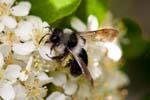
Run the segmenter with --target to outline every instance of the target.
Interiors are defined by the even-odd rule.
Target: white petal
[[[13,4],[15,0],[0,0],[0,3],[4,3],[10,6],[13,5]]]
[[[11,84],[7,83],[6,83],[2,85],[1,84],[0,91],[0,96],[5,100],[14,100],[15,94],[15,92]]]
[[[2,21],[3,24],[9,28],[15,28],[17,24],[16,20],[14,20],[16,19],[10,16],[3,16]]]
[[[15,29],[15,34],[19,37],[21,37],[19,38],[23,41],[26,41],[30,39],[31,38],[31,34],[33,34],[32,30],[33,28],[32,24],[30,22],[26,21],[21,21],[21,23],[20,21],[16,30]]]
[[[39,48],[39,53],[41,55],[42,58],[46,60],[52,60],[49,57],[56,56],[54,55],[54,51],[50,51],[50,46],[49,45],[44,45],[44,46],[42,46]],[[49,55],[47,56],[47,55]],[[48,56],[50,56],[48,57]]]
[[[114,70],[116,71],[113,71],[113,73],[111,73],[106,81],[107,85],[108,83],[109,88],[114,89],[118,89],[116,88],[121,87],[127,84],[128,84],[129,80],[127,76],[123,73],[122,72],[117,70],[118,71]]]
[[[20,84],[15,84],[14,87],[15,92],[16,96],[15,95],[15,100],[27,100],[27,91],[25,87]]]
[[[89,67],[89,72],[90,70],[91,75],[94,80],[98,78],[102,75],[102,72],[100,68],[99,64],[95,65],[91,66],[93,67]],[[96,63],[95,62],[95,64],[96,64]],[[97,67],[97,65],[98,65],[98,66]]]
[[[43,86],[43,85],[48,83],[52,81],[53,78],[48,77],[48,75],[46,73],[42,72],[40,72],[37,76],[38,80],[39,79],[41,84],[39,85]]]
[[[4,29],[4,26],[0,21],[0,31],[1,33]]]
[[[19,4],[19,6],[23,6],[29,9],[31,9],[31,3],[27,1],[23,1],[19,2],[18,6]]]
[[[23,55],[28,55],[35,50],[35,46],[33,42],[31,41],[23,43],[17,43],[13,44],[13,50],[16,54]]]
[[[49,29],[48,28],[44,28],[49,26],[51,25],[47,24],[49,23],[44,21],[42,24],[43,28],[43,33],[48,33],[49,31]]]
[[[31,8],[31,4],[30,3],[26,1],[21,1],[23,2],[19,2],[19,4],[11,8],[11,13],[15,16],[24,16],[28,15]]]
[[[80,85],[78,92],[78,96],[81,97],[85,98],[89,97],[91,92],[90,93],[90,88],[87,84],[83,83],[81,84]],[[92,94],[91,93],[91,95],[92,95]]]
[[[4,76],[5,78],[11,81],[16,81],[16,80],[19,76],[20,75],[21,67],[18,65],[11,64],[13,65],[8,65],[5,71]]]
[[[105,43],[106,48],[107,46],[108,52],[108,57],[113,60],[116,61],[120,60],[121,56],[122,56],[122,52],[118,45],[115,43]]]
[[[77,31],[80,32],[88,30],[87,29],[85,24],[79,19],[75,17],[73,19],[72,17],[71,23],[71,27]]]
[[[26,72],[27,71],[23,71],[20,73],[19,80],[24,81],[26,81],[27,80],[29,76]]]
[[[0,53],[0,68],[2,68],[4,64],[4,58],[1,52]]]
[[[3,55],[4,57],[8,56],[11,51],[11,46],[7,44],[1,44],[0,47],[0,51]]]
[[[39,97],[44,98],[46,95],[47,97],[47,89],[43,87],[44,88],[40,88],[40,92]]]
[[[72,95],[76,92],[77,88],[77,84],[74,82],[67,82],[63,87],[65,94],[70,95]]]
[[[44,21],[43,23],[43,27],[48,27],[49,26],[48,22]]]
[[[28,61],[26,67],[26,69],[20,73],[19,79],[22,81],[26,81],[29,77],[29,75],[28,74],[30,73],[26,73],[31,71],[31,70],[33,59],[33,57],[31,56]]]
[[[98,20],[95,16],[91,15],[88,17],[88,25],[87,25],[89,30],[92,31],[99,29],[98,28]]]
[[[58,92],[53,92],[53,93],[49,95],[46,99],[47,100],[66,100],[66,96],[62,93]]]
[[[28,61],[27,66],[26,64],[26,69],[27,71],[31,71],[32,64],[33,62],[33,57],[31,56]]]
[[[57,86],[61,86],[65,84],[67,80],[66,75],[64,73],[58,72],[60,73],[54,73],[56,74],[52,75],[53,78],[52,83]]]
[[[27,15],[26,20],[31,23],[34,29],[38,29],[41,30],[38,28],[42,28],[43,26],[43,24],[41,18],[36,16],[28,16]]]
[[[42,81],[45,80],[49,80],[49,78],[47,74],[43,72],[40,72],[37,76],[38,79]]]

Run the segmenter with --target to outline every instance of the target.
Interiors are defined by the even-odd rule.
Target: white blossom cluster
[[[76,77],[71,76],[67,68],[62,67],[60,62],[55,61],[50,59],[46,54],[50,56],[54,55],[54,52],[50,53],[50,44],[43,44],[39,45],[39,39],[50,31],[45,26],[49,26],[47,22],[42,21],[40,17],[29,15],[31,7],[30,3],[26,1],[22,1],[15,4],[15,0],[0,0],[0,98],[7,100],[60,100],[120,100],[121,96],[119,92],[118,93],[118,88],[124,85],[128,81],[126,76],[118,70],[118,66],[117,62],[121,57],[122,53],[120,48],[116,41],[112,43],[90,42],[87,41],[86,49],[89,57],[88,56],[89,61],[88,68],[94,80],[94,87],[91,86],[83,75]],[[88,20],[88,25],[87,26],[81,21],[77,18],[72,18],[71,25],[75,30],[80,31],[94,30],[98,29],[98,23],[97,18],[91,15]]]

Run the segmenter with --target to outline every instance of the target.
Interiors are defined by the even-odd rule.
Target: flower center
[[[4,15],[9,15],[10,11],[9,12],[10,7],[5,3],[1,3],[3,4],[0,4],[0,17]]]
[[[13,59],[12,54],[11,52],[6,58],[5,56],[5,64],[8,65],[13,63]]]
[[[43,100],[41,96],[42,89],[45,89],[46,91],[46,88],[39,87],[39,80],[35,80],[32,84],[25,84],[25,87],[29,90],[28,95],[29,99],[33,99],[38,100],[36,99],[40,100]]]

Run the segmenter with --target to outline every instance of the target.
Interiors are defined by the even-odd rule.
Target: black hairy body
[[[80,32],[71,31],[67,31],[57,28],[52,28],[48,27],[50,30],[50,32],[42,37],[39,42],[40,43],[43,39],[45,36],[50,35],[45,43],[52,43],[52,46],[50,47],[51,51],[55,48],[59,48],[57,47],[62,46],[63,48],[60,52],[60,54],[52,57],[48,57],[54,60],[63,60],[63,58],[67,57],[67,55],[71,54],[72,56],[72,58],[68,63],[70,67],[70,73],[74,76],[78,76],[82,74],[86,75],[85,76],[90,82],[93,86],[93,79],[87,67],[88,63],[88,56],[86,50],[84,48],[85,42],[86,44],[86,39],[88,39],[94,41],[101,41],[103,42],[108,41],[112,41],[117,36],[118,32],[117,30],[111,29],[103,29],[94,31]]]

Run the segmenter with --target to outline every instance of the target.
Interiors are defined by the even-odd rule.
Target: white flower
[[[87,26],[90,31],[93,31],[98,29],[99,23],[98,25],[98,20],[94,15],[90,15],[88,18]]]
[[[89,85],[85,84],[86,83],[81,83],[77,94],[79,95],[77,96],[83,98],[87,98],[91,95],[90,94],[92,95],[90,91],[90,89]]]
[[[23,41],[29,41],[27,40],[31,39],[32,33],[33,35],[32,29],[33,31],[33,27],[31,23],[27,21],[20,21],[18,24],[18,26],[15,30],[15,34],[19,37],[21,37],[19,38]]]
[[[5,100],[13,100],[15,96],[15,92],[13,87],[13,83],[15,83],[20,74],[21,67],[19,65],[11,64],[12,65],[8,65],[6,68],[6,70],[2,69],[0,69],[0,76],[1,74],[0,78],[1,76],[0,85],[0,96]]]
[[[71,27],[80,32],[80,31],[83,32],[81,31],[86,31],[87,29],[86,25],[79,19],[75,17],[73,19],[72,17],[71,23]]]
[[[23,70],[20,74],[19,79],[22,81],[26,81],[28,79],[30,72],[31,74],[31,70],[33,59],[33,57],[31,56],[28,61],[26,66],[25,70]]]
[[[72,17],[71,23],[71,27],[76,30],[80,32],[86,31],[90,30],[89,31],[97,30],[98,28],[98,21],[96,17],[92,15],[91,15],[88,17],[87,26],[79,19],[75,17],[73,19]]]
[[[43,26],[42,22],[43,23],[40,17],[34,16],[30,16],[32,15],[28,16],[27,15],[26,20],[32,24],[34,30],[35,29],[40,30],[41,34],[42,32]]]
[[[46,100],[66,100],[66,96],[62,93],[60,92],[55,91],[57,92],[54,92],[47,97]]]
[[[105,43],[104,45],[107,47],[108,51],[108,57],[113,60],[116,61],[120,60],[121,56],[122,56],[122,52],[119,46],[115,43]]]
[[[77,83],[75,82],[70,81],[68,82],[65,84],[64,83],[63,90],[64,88],[64,93],[68,95],[72,95],[76,92],[77,88]]]
[[[122,87],[122,86],[127,84],[129,81],[126,75],[123,73],[117,70],[114,70],[112,74],[111,72],[106,81],[106,83],[109,87],[111,89],[117,89],[118,87]]]
[[[14,17],[10,16],[3,16],[2,19],[3,26],[4,25],[7,27],[11,29],[16,27],[17,25],[16,19]]]
[[[4,58],[1,52],[0,53],[0,68],[2,68],[4,64]]]
[[[66,74],[61,72],[57,72],[55,73],[50,77],[53,77],[52,82],[54,85],[58,86],[62,86],[66,83],[67,79]]]
[[[18,83],[13,86],[13,87],[15,91],[16,96],[15,94],[15,100],[27,100],[27,89],[22,85]]]
[[[94,62],[96,63],[92,65],[94,66],[91,66],[88,68],[91,74],[93,79],[95,80],[101,76],[102,75],[102,71],[100,66],[98,62]]]
[[[1,0],[0,2],[1,4],[4,3],[10,6],[13,5],[13,4],[15,0]]]
[[[8,65],[4,73],[4,78],[10,81],[15,82],[17,78],[18,78],[20,74],[21,68],[19,65],[11,64],[12,65]]]
[[[1,83],[0,90],[0,96],[5,100],[14,100],[15,94],[15,92],[11,84],[9,83],[3,83],[2,85]]]
[[[1,44],[0,47],[0,51],[4,57],[7,57],[11,51],[11,46],[8,44]]]
[[[28,73],[26,71],[22,71],[20,74],[19,80],[20,79],[22,81],[26,81],[28,78]]]
[[[48,77],[48,75],[44,72],[39,72],[37,75],[37,79],[40,80],[40,85],[43,86],[45,84],[49,83],[54,79],[52,77]]]
[[[21,43],[15,43],[13,44],[13,48],[12,48],[15,53],[21,55],[28,55],[34,51],[35,50],[35,46],[33,42],[31,41],[27,41],[29,42]]]
[[[22,82],[23,80],[23,82],[25,86],[23,87],[21,86],[20,88],[23,92],[24,90],[24,95],[22,94],[22,97],[19,97],[19,94],[18,97],[18,98],[23,98],[23,96],[26,96],[26,98],[33,100],[32,99],[34,98],[39,100],[40,99],[44,98],[46,96],[47,92],[47,91],[46,87],[43,87],[43,85],[44,85],[51,82],[52,80],[52,78],[51,77],[47,77],[49,76],[44,72],[36,70],[32,67],[33,59],[32,55],[29,59],[27,64],[25,70],[22,71],[19,78]]]
[[[4,24],[3,26],[2,22],[0,22],[0,31],[1,33],[4,29]]]
[[[22,2],[19,2],[16,6],[12,7],[10,11],[11,11],[11,15],[12,14],[15,16],[24,16],[28,15],[31,8],[31,4],[29,2],[25,1],[20,1]]]
[[[27,93],[26,93],[29,100],[32,100],[34,98],[37,100],[41,100],[43,98],[47,95],[47,88],[42,86],[41,85],[41,80],[37,80],[35,74],[34,73],[30,73],[28,80],[27,80],[24,82],[25,86],[26,90],[27,88]]]

